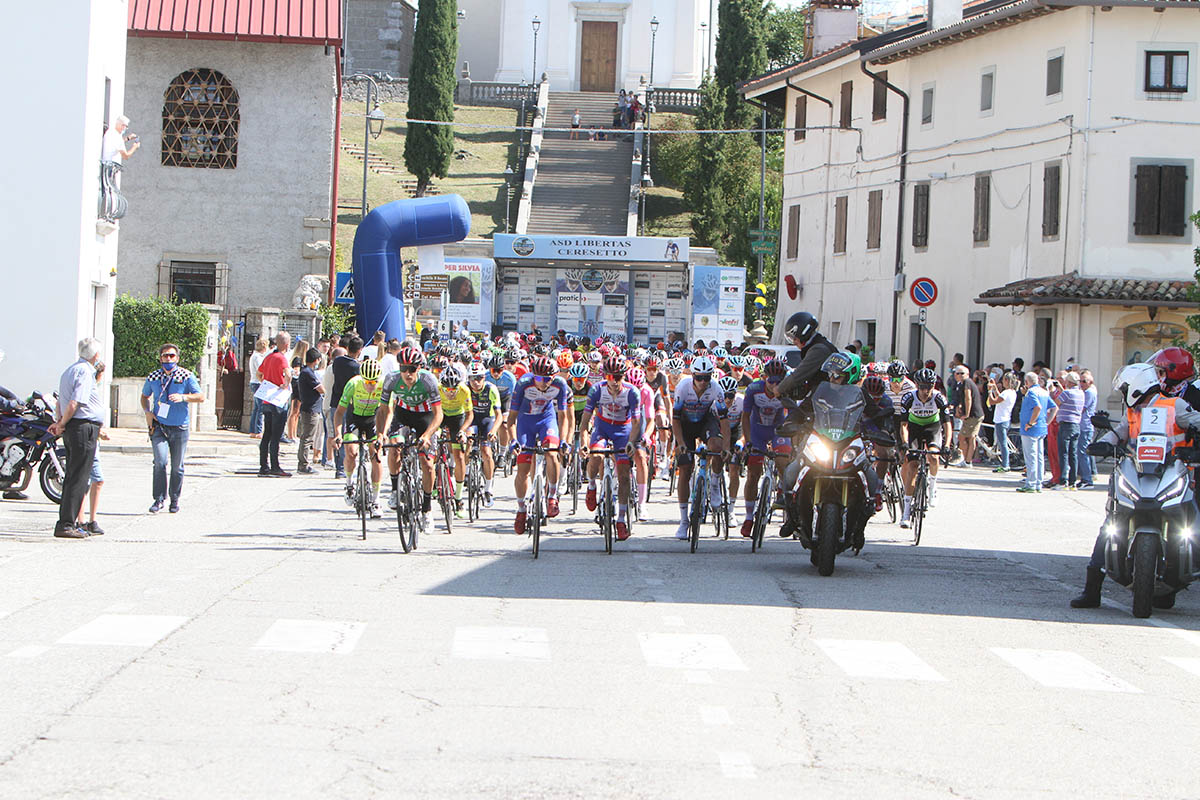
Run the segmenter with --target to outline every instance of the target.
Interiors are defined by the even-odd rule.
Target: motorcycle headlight
[[[858,459],[862,452],[862,448],[859,446],[851,446],[845,450],[841,459],[841,464],[844,466],[852,464]]]
[[[1163,502],[1172,499],[1181,495],[1188,485],[1188,475],[1182,474],[1173,482],[1161,492],[1157,496],[1156,501]]]
[[[1117,480],[1118,488],[1129,496],[1134,499],[1142,499],[1138,488],[1128,481],[1122,473],[1117,472]]]
[[[823,463],[828,463],[832,457],[832,453],[829,447],[816,436],[814,435],[809,437],[805,445],[804,452],[804,457],[811,461]]]

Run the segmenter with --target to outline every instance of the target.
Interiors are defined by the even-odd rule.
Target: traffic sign
[[[337,304],[355,304],[353,273],[346,272],[336,273],[335,282],[335,293],[334,302]]]
[[[779,236],[779,231],[774,229],[767,229],[751,228],[747,230],[751,238],[773,238],[777,239]]]
[[[935,282],[929,278],[922,277],[914,280],[910,287],[910,297],[915,304],[921,307],[926,307],[932,305],[937,298],[938,294],[938,290]]]
[[[919,309],[918,320],[919,325],[925,325],[927,318],[927,309],[923,307]]]
[[[778,247],[778,242],[769,240],[755,240],[750,243],[752,253],[757,254],[771,254],[777,251]]]

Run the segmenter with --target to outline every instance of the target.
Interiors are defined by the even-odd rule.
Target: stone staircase
[[[417,181],[407,171],[403,165],[397,165],[373,151],[368,153],[367,164],[369,170],[377,174],[393,177],[400,185],[406,196],[411,197],[415,196]],[[363,145],[351,143],[343,139],[340,143],[342,152],[358,161],[357,169],[361,170],[361,164],[363,152]],[[439,194],[432,182],[427,190],[427,195]],[[340,169],[346,169],[347,165],[343,162]]]
[[[532,197],[531,212],[527,232],[531,234],[594,234],[621,236],[626,234],[631,162],[633,155],[632,137],[628,131],[612,131],[612,108],[616,101],[615,95],[608,93],[550,92],[546,128],[569,128],[575,110],[579,109],[582,123],[578,139],[572,140],[566,132],[547,132],[543,140]],[[587,130],[589,125],[606,132],[606,141],[589,140]]]

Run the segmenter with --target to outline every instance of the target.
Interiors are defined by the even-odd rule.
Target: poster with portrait
[[[481,331],[482,267],[481,260],[447,259],[445,263],[447,282],[447,303],[445,316],[449,321],[466,325],[471,332]]]

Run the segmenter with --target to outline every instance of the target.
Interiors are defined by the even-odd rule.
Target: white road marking
[[[665,581],[663,579],[647,577],[643,579],[647,585],[652,586],[660,586],[664,585]]]
[[[858,677],[909,680],[944,681],[944,677],[903,644],[891,641],[819,639],[815,643],[848,675]]]
[[[48,646],[40,645],[26,645],[15,650],[7,654],[7,657],[14,658],[24,658],[29,659],[34,658],[46,652],[50,649]]]
[[[149,647],[153,645],[188,621],[188,617],[174,616],[104,614],[58,640],[58,644]]]
[[[1188,657],[1171,657],[1163,656],[1164,660],[1196,675],[1200,675],[1200,658]]]
[[[658,594],[652,594],[651,598],[654,602],[665,603],[674,603],[675,599],[672,595],[660,593]]]
[[[686,683],[695,684],[711,684],[714,682],[712,677],[708,672],[696,670],[689,670],[684,672],[684,678]]]
[[[349,654],[354,650],[366,626],[360,622],[317,620],[296,620],[280,619],[273,623],[254,646],[254,649],[293,652]]]
[[[714,669],[743,671],[747,668],[724,636],[711,634],[652,633],[639,633],[639,641],[645,658],[649,666],[678,669]]]
[[[721,770],[725,777],[739,779],[752,779],[756,777],[755,769],[749,755],[743,752],[718,752]]]
[[[699,711],[702,722],[706,725],[711,726],[722,726],[731,724],[731,719],[727,709],[723,706],[700,705]]]
[[[682,617],[677,615],[664,615],[661,619],[664,625],[680,627],[684,625],[684,621]]]
[[[550,661],[550,651],[547,633],[544,628],[504,627],[500,626],[486,627],[456,627],[451,656],[458,658],[473,659],[530,661]]]
[[[991,648],[992,652],[1037,682],[1048,687],[1110,692],[1141,693],[1140,689],[1106,672],[1098,666],[1076,653],[1068,651],[998,648]]]

